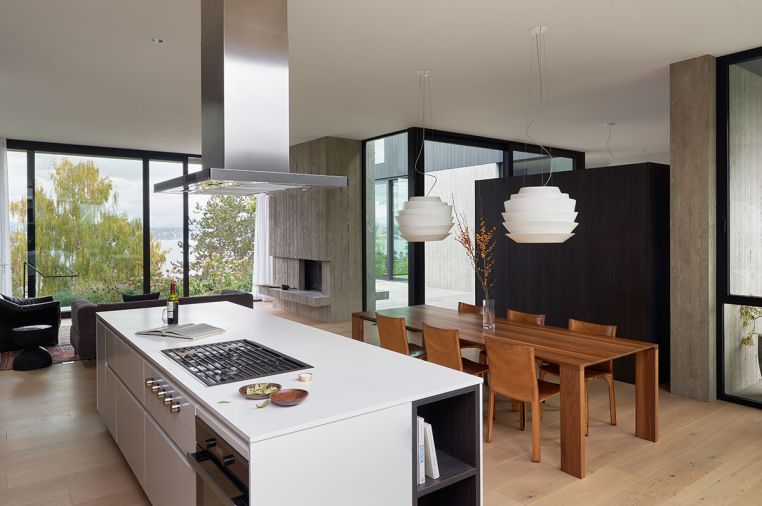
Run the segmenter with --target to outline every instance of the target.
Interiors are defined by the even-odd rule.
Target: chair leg
[[[541,418],[540,413],[540,402],[532,402],[531,406],[532,408],[532,462],[540,462],[541,455],[540,444],[541,437],[540,430],[541,426],[540,422]]]
[[[586,417],[585,415],[586,426],[586,430],[585,435],[589,437],[589,382],[585,380],[585,409]]]
[[[491,443],[493,436],[493,430],[495,407],[495,393],[491,391],[489,393],[488,422],[487,431],[487,443]]]
[[[519,407],[518,403],[519,402],[514,399],[512,399],[511,402],[511,411],[516,412],[514,411],[518,411]]]
[[[616,410],[615,391],[614,386],[613,375],[610,376],[607,376],[606,380],[608,384],[609,390],[610,416],[610,422],[612,426],[617,426],[616,414]]]
[[[526,405],[523,401],[519,401],[519,408],[520,426],[520,430],[524,431],[525,430],[526,420]]]

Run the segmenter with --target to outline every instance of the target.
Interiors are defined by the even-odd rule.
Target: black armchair
[[[13,338],[12,329],[23,326],[44,324],[51,325],[50,334],[42,346],[53,346],[58,344],[58,333],[61,321],[60,308],[60,302],[54,301],[52,297],[45,297],[21,299],[11,297],[0,294],[0,351],[11,351],[19,348]]]

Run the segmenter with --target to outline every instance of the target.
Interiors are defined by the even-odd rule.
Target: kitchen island
[[[161,307],[99,313],[97,326],[98,410],[153,505],[213,504],[290,505],[476,505],[481,503],[481,379],[234,304],[220,302],[181,307],[180,322],[206,323],[226,329],[224,333],[194,341],[136,335],[137,331],[161,325]],[[168,355],[167,350],[249,339],[308,366],[302,370],[209,386]],[[240,386],[256,382],[275,382],[285,388],[304,388],[310,392],[306,400],[296,407],[264,406],[237,393]],[[417,415],[432,424],[440,466],[440,479],[417,484]],[[296,379],[300,371],[313,373],[313,382],[303,384]]]

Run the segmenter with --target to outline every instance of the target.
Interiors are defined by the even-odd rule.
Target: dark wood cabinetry
[[[660,348],[660,382],[669,381],[669,166],[646,163],[555,173],[550,183],[577,201],[578,226],[573,237],[563,244],[516,244],[507,237],[502,222],[503,202],[523,186],[539,184],[539,176],[476,181],[476,217],[483,215],[488,226],[497,226],[496,267],[494,295],[497,315],[502,317],[508,307],[521,311],[547,314],[547,325],[565,327],[569,318],[618,325],[618,336],[657,343]],[[614,364],[617,379],[634,382],[634,360],[621,359]],[[476,300],[483,299],[478,282]]]

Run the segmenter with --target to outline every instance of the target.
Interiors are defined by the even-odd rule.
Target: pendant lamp
[[[403,208],[398,212],[395,218],[399,227],[400,235],[409,242],[425,242],[440,241],[448,237],[454,224],[453,217],[453,208],[436,196],[430,196],[418,196],[412,197],[403,204]],[[422,155],[425,142],[426,116],[427,97],[430,86],[429,80],[430,74],[428,70],[419,70],[418,74],[419,78],[419,95],[421,102],[421,106],[423,134],[423,140],[414,164],[415,171],[423,175],[434,178],[434,184],[429,190],[429,194],[436,184],[436,177],[418,170],[418,163]]]
[[[546,148],[540,145],[541,151],[546,154],[549,161],[549,176],[542,186],[525,186],[504,203],[503,224],[508,231],[507,236],[517,243],[563,243],[574,235],[573,230],[579,225],[575,221],[577,214],[575,210],[576,201],[560,191],[558,187],[548,185],[552,177],[552,156]],[[545,46],[544,36],[547,31],[546,26],[537,26],[529,30],[533,41],[533,55],[532,62],[537,62],[539,80],[539,107],[541,115],[546,107],[544,99],[544,89],[546,85]],[[530,67],[530,103],[527,108],[531,111],[531,77],[534,63]],[[531,138],[529,131],[535,120],[531,120],[526,128],[527,136]]]

